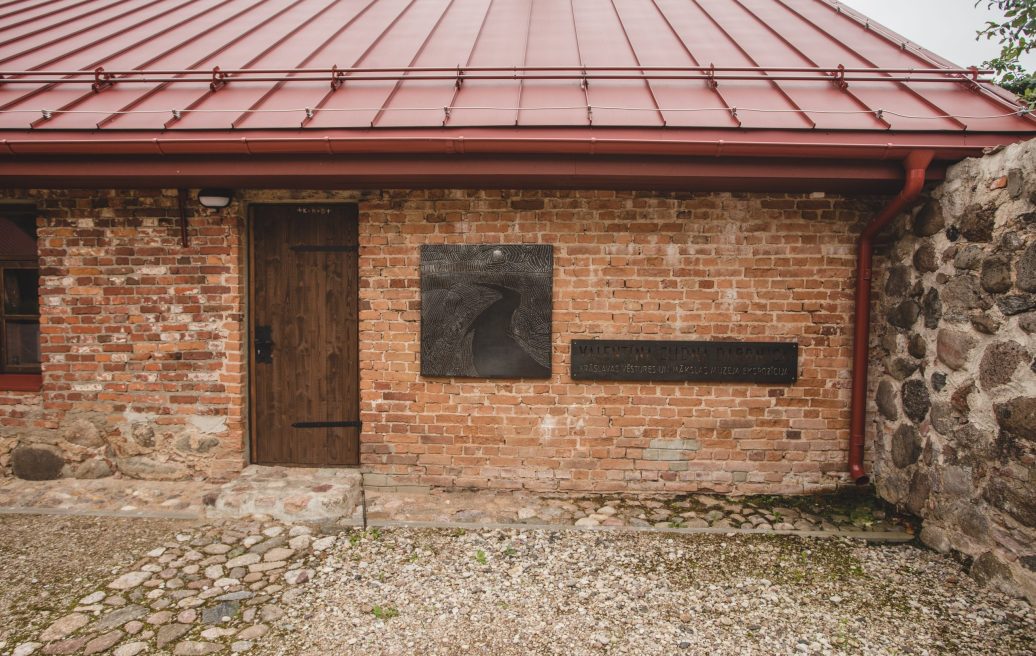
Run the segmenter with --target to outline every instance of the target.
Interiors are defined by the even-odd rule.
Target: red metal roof
[[[887,158],[917,147],[933,147],[941,159],[957,159],[987,146],[1033,136],[1036,124],[1004,91],[885,30],[833,0],[95,0],[13,0],[0,3],[0,176],[9,157],[105,152],[112,155],[197,154],[459,152],[468,147],[495,152],[566,152],[652,155],[660,154],[729,155],[740,149],[747,155]]]

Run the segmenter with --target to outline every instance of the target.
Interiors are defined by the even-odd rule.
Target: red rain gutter
[[[205,155],[352,155],[393,154],[397,155],[460,154],[638,155],[651,156],[840,158],[900,160],[914,151],[936,151],[941,159],[954,160],[979,155],[984,147],[1012,143],[1032,136],[1032,132],[960,133],[913,133],[892,135],[876,130],[845,134],[813,131],[807,136],[778,131],[756,131],[748,138],[725,139],[727,131],[697,130],[667,130],[665,138],[655,138],[637,130],[560,130],[528,131],[505,129],[467,130],[401,130],[382,135],[378,130],[345,131],[325,136],[263,134],[246,136],[223,131],[207,136],[128,134],[96,132],[73,136],[66,132],[0,132],[0,156],[18,156]]]
[[[872,239],[884,228],[906,207],[920,195],[925,182],[927,170],[934,156],[931,150],[919,150],[909,154],[904,162],[906,177],[903,189],[865,228],[859,237],[856,282],[854,340],[849,457],[848,466],[850,477],[860,486],[870,481],[863,466],[867,386],[871,291],[872,283]]]

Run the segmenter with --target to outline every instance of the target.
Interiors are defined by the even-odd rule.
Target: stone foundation
[[[4,391],[0,391],[0,479],[11,471],[11,455],[19,441],[19,437],[25,434],[27,427],[33,426],[40,420],[42,413],[42,397],[39,393]]]
[[[102,413],[74,411],[62,414],[56,421],[39,421],[13,432],[9,463],[14,476],[31,480],[46,480],[62,477],[85,479],[105,478],[117,472],[129,477],[152,480],[180,480],[192,477],[210,478],[215,473],[203,459],[221,445],[220,436],[226,433],[226,421],[190,418],[183,424],[164,425],[158,417],[138,416],[123,416],[110,417]]]
[[[211,518],[259,515],[287,521],[316,522],[329,522],[354,515],[361,500],[362,478],[360,472],[353,468],[264,467],[252,465],[244,469],[240,476],[206,497],[206,515]]]
[[[878,278],[881,357],[871,371],[878,381],[874,419],[878,427],[875,481],[880,495],[924,518],[923,541],[940,550],[956,550],[974,559],[973,573],[1008,592],[1036,601],[1036,360],[1036,140],[981,159],[967,160],[951,168],[946,181],[934,190],[928,203],[900,221],[886,273]]]

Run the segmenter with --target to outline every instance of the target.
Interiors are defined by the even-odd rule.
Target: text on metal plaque
[[[573,379],[677,381],[752,382],[760,383],[794,383],[797,379],[798,344],[790,342],[686,341],[615,340],[573,340],[571,350],[571,374]]]

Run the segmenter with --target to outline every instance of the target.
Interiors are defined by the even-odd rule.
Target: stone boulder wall
[[[972,559],[975,578],[1036,603],[1036,299],[1036,144],[1035,140],[951,167],[944,183],[934,189],[926,203],[898,220],[887,268],[876,283],[875,338],[879,346],[871,374],[876,380],[875,484],[880,495],[923,518],[922,541],[939,551],[955,551]]]
[[[40,419],[42,412],[42,398],[39,393],[25,392],[0,391],[0,479],[10,476],[14,468],[13,459],[14,452],[19,443],[19,437],[25,433],[29,427],[34,426]]]
[[[128,412],[114,415],[85,411],[66,413],[57,424],[41,420],[20,423],[5,430],[0,441],[0,477],[10,475],[29,480],[49,480],[59,478],[95,479],[116,476],[153,480],[181,480],[191,478],[220,478],[208,468],[211,460],[229,458],[240,451],[240,445],[230,443],[226,436],[226,417],[190,416],[171,422],[169,418]]]

